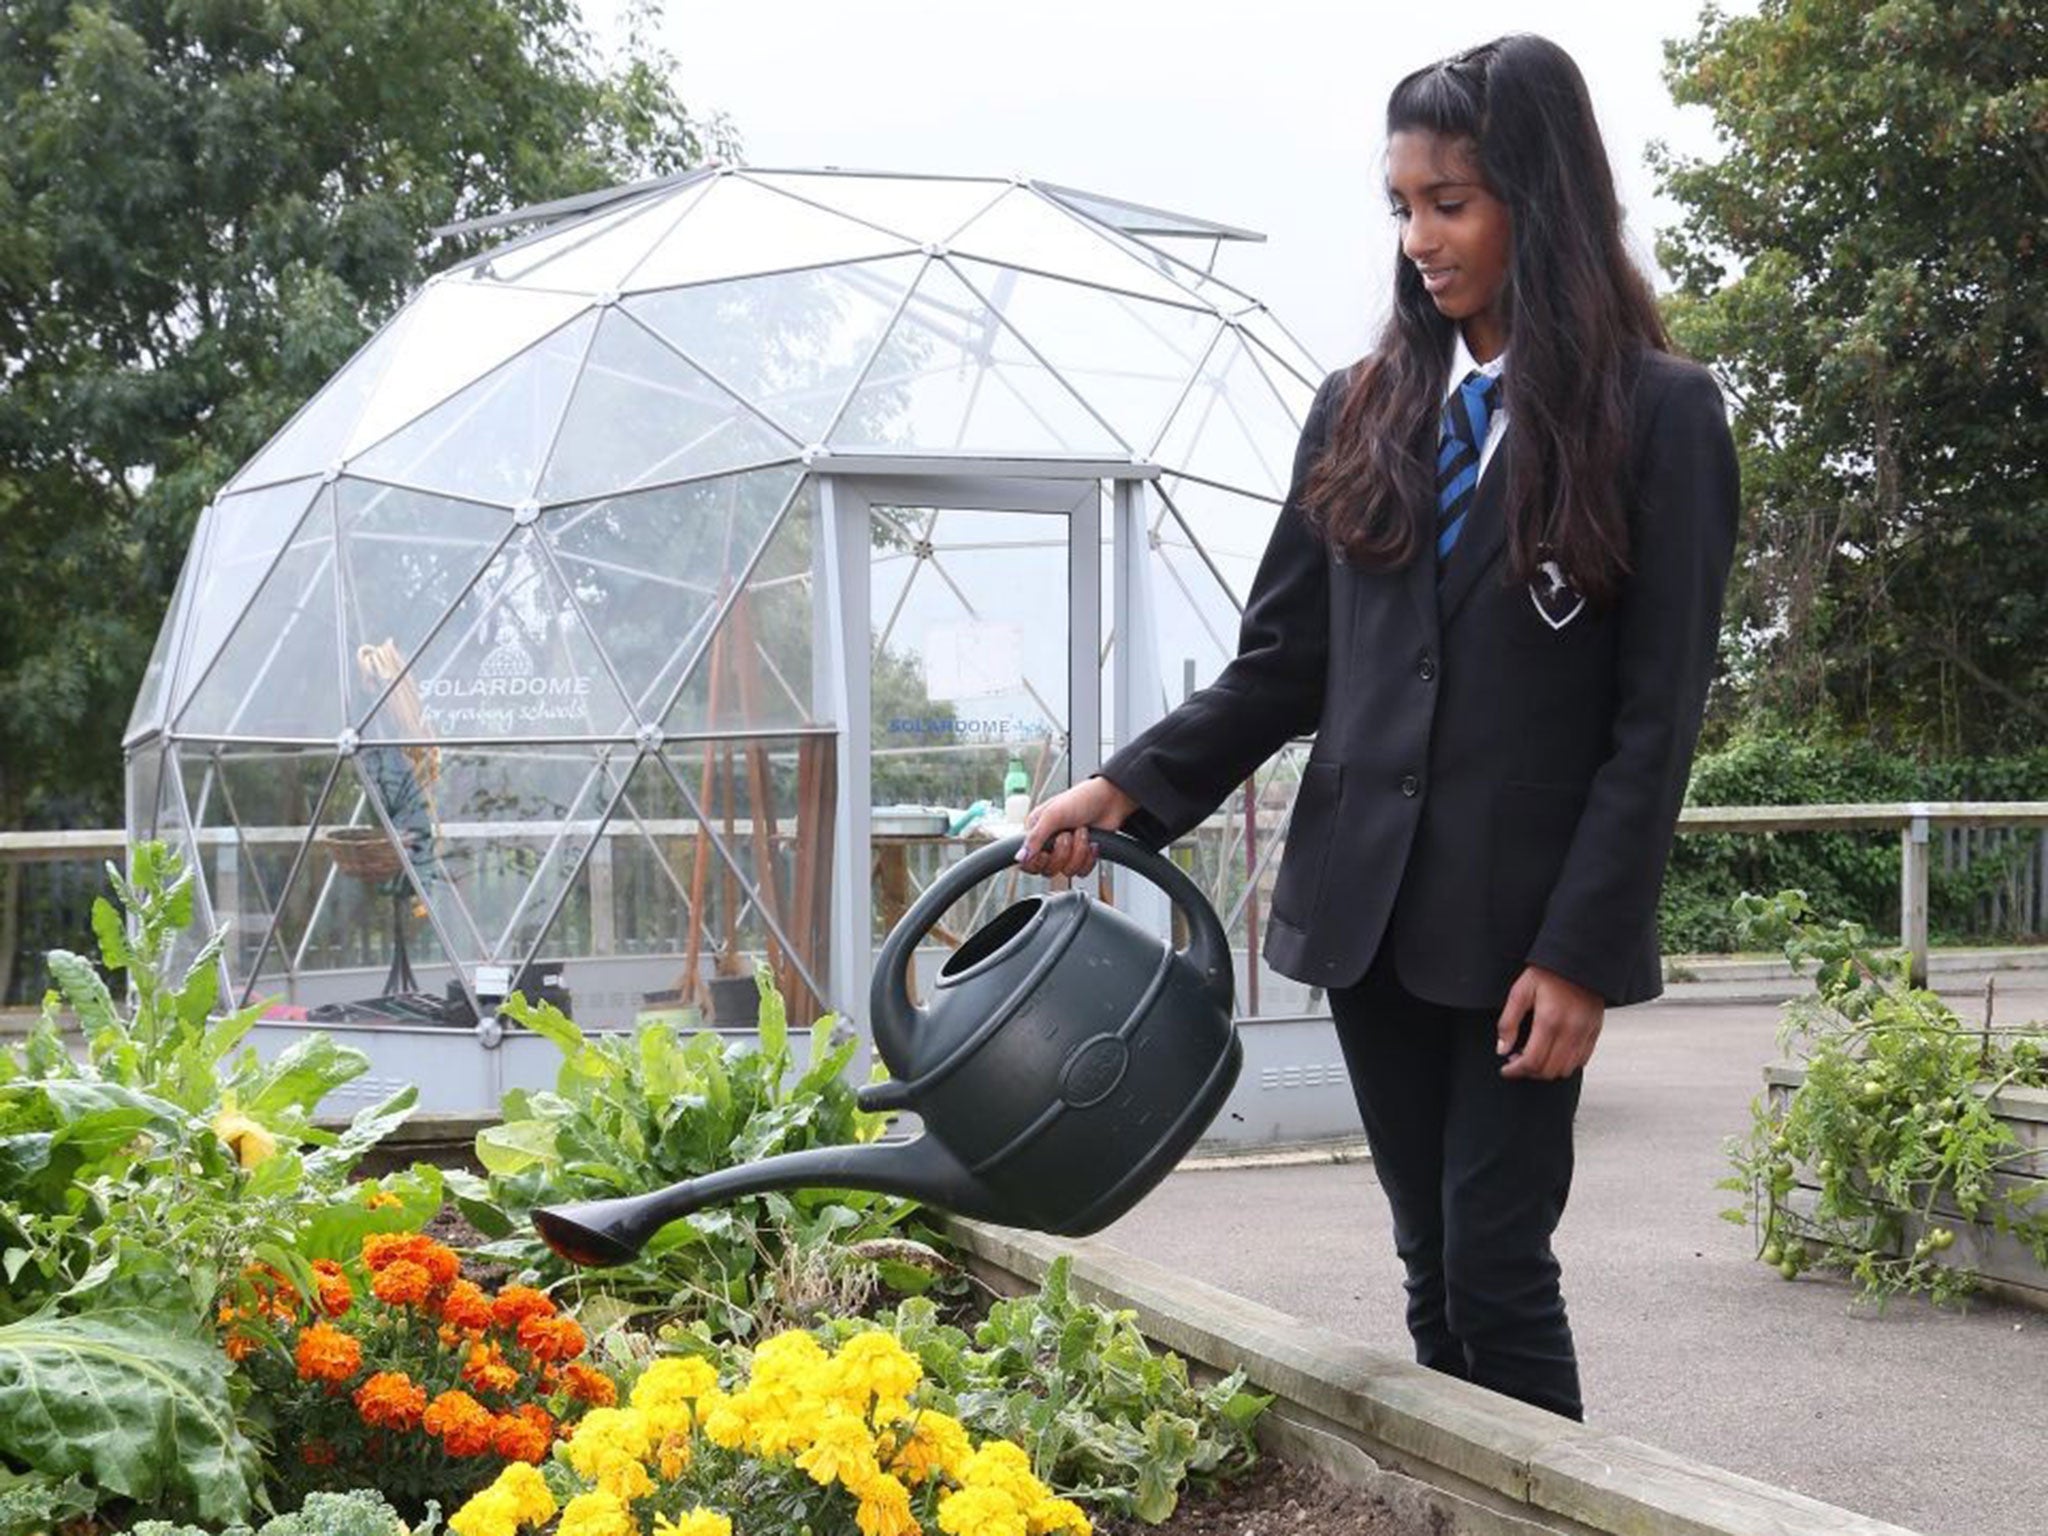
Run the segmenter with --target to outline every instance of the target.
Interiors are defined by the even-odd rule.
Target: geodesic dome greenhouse
[[[1092,771],[1108,749],[1213,675],[1233,649],[1239,609],[1278,506],[1318,368],[1268,312],[1212,270],[1243,230],[1034,181],[723,168],[525,211],[541,227],[436,276],[229,482],[204,512],[127,732],[130,833],[178,844],[201,872],[199,924],[231,927],[223,963],[231,993],[326,1005],[398,992],[486,1002],[538,961],[558,967],[582,1022],[613,1026],[769,963],[799,1014],[829,1007],[862,1014],[874,940],[935,870],[992,827],[1019,764],[1037,796]],[[1251,956],[1298,769],[1286,754],[1190,840],[1190,857]],[[1296,1008],[1277,979],[1241,963],[1241,1009]]]

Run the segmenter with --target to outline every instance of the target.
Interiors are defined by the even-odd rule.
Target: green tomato
[[[1762,1262],[1771,1267],[1777,1267],[1783,1262],[1783,1251],[1777,1242],[1766,1243],[1760,1255]]]
[[[1945,1227],[1935,1227],[1928,1230],[1927,1239],[1935,1250],[1945,1250],[1953,1246],[1956,1238],[1954,1231]]]
[[[1781,1131],[1772,1138],[1771,1149],[1774,1153],[1783,1154],[1789,1151],[1791,1143],[1787,1135]]]
[[[1817,1176],[1824,1182],[1832,1178],[1835,1171],[1835,1164],[1831,1158],[1822,1158],[1816,1166]]]
[[[1878,1078],[1872,1077],[1864,1080],[1861,1087],[1861,1096],[1865,1101],[1873,1102],[1883,1098],[1885,1093],[1885,1086]]]
[[[1800,1271],[1796,1261],[1788,1257],[1779,1265],[1778,1270],[1782,1278],[1789,1281],[1796,1279]]]

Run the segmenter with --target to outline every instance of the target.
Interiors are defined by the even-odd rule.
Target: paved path
[[[1557,1240],[1581,1359],[1589,1422],[1935,1536],[2040,1536],[2048,1531],[2048,1313],[1978,1299],[1963,1314],[1902,1300],[1883,1313],[1853,1307],[1846,1282],[1809,1275],[1789,1284],[1752,1258],[1752,1234],[1717,1218],[1732,1196],[1712,1186],[1727,1171],[1721,1143],[1746,1128],[1763,1061],[1776,1056],[1776,1006],[1669,1000],[1612,1014],[1582,1101],[1575,1193]],[[1368,1162],[1181,1172],[1103,1237],[1146,1257],[1397,1354],[1408,1354],[1388,1219]],[[2048,1019],[2048,977],[2000,978],[1998,1017]],[[1981,1016],[1981,996],[1953,990],[1949,999],[1968,1018]]]

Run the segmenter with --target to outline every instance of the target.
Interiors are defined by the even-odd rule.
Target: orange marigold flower
[[[223,1342],[223,1351],[230,1362],[239,1363],[255,1353],[259,1347],[260,1342],[255,1336],[237,1329],[229,1332]]]
[[[618,1398],[617,1388],[612,1379],[593,1367],[577,1362],[567,1366],[563,1378],[572,1399],[590,1406],[611,1407],[616,1405]]]
[[[412,1259],[400,1258],[373,1273],[372,1290],[377,1299],[391,1306],[416,1306],[426,1301],[433,1287],[430,1274],[422,1265]]]
[[[483,1455],[491,1449],[497,1417],[467,1393],[458,1389],[440,1393],[428,1406],[422,1418],[423,1427],[442,1441],[444,1447],[451,1455],[462,1457]]]
[[[497,1417],[493,1425],[491,1447],[497,1455],[509,1461],[517,1461],[538,1464],[550,1449],[552,1442],[551,1430],[535,1424],[528,1419],[516,1414],[505,1414]]]
[[[359,1340],[322,1322],[309,1327],[300,1334],[295,1351],[297,1373],[302,1380],[340,1384],[356,1373],[362,1363],[362,1346]]]
[[[558,1309],[555,1304],[547,1295],[531,1287],[513,1285],[503,1288],[492,1303],[493,1318],[499,1327],[515,1330],[521,1322],[529,1318],[542,1318],[554,1316]]]
[[[332,1443],[319,1439],[310,1439],[300,1447],[300,1457],[303,1463],[310,1467],[327,1467],[335,1465],[339,1458],[339,1452]]]
[[[527,1402],[519,1405],[514,1411],[515,1416],[525,1419],[547,1435],[551,1442],[557,1431],[557,1422],[546,1408],[535,1402]]]
[[[490,1327],[493,1321],[493,1307],[490,1299],[474,1281],[458,1278],[451,1285],[441,1303],[441,1315],[445,1322],[463,1330],[480,1333]]]
[[[337,1318],[346,1314],[353,1304],[354,1294],[352,1286],[339,1264],[333,1260],[314,1260],[313,1267],[321,1310],[330,1318]]]
[[[499,1345],[494,1342],[480,1342],[472,1346],[460,1373],[462,1380],[476,1390],[500,1393],[510,1392],[520,1381],[519,1371],[506,1361]]]
[[[385,1371],[374,1374],[356,1390],[354,1400],[359,1416],[371,1427],[403,1431],[419,1426],[427,1406],[427,1397],[424,1387],[416,1386],[404,1372]]]
[[[400,1259],[418,1259],[420,1249],[429,1241],[418,1233],[374,1233],[364,1238],[362,1251],[364,1262],[372,1271],[377,1271]]]
[[[425,1241],[412,1258],[426,1269],[435,1286],[448,1287],[458,1278],[460,1266],[459,1256],[450,1248],[437,1242]]]
[[[583,1330],[574,1319],[566,1317],[530,1317],[518,1323],[517,1336],[519,1345],[538,1360],[556,1362],[573,1359],[584,1351],[587,1342]]]

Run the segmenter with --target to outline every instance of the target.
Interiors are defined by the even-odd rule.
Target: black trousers
[[[1419,1363],[1575,1419],[1583,1417],[1576,1360],[1550,1240],[1566,1204],[1573,1165],[1572,1130],[1582,1076],[1548,1081],[1502,1079],[1494,1043],[1497,1014],[1450,1008],[1417,999],[1401,987],[1386,949],[1358,985],[1330,992],[1331,1006],[1379,1180],[1390,1202],[1396,1247],[1406,1269],[1407,1319]]]

